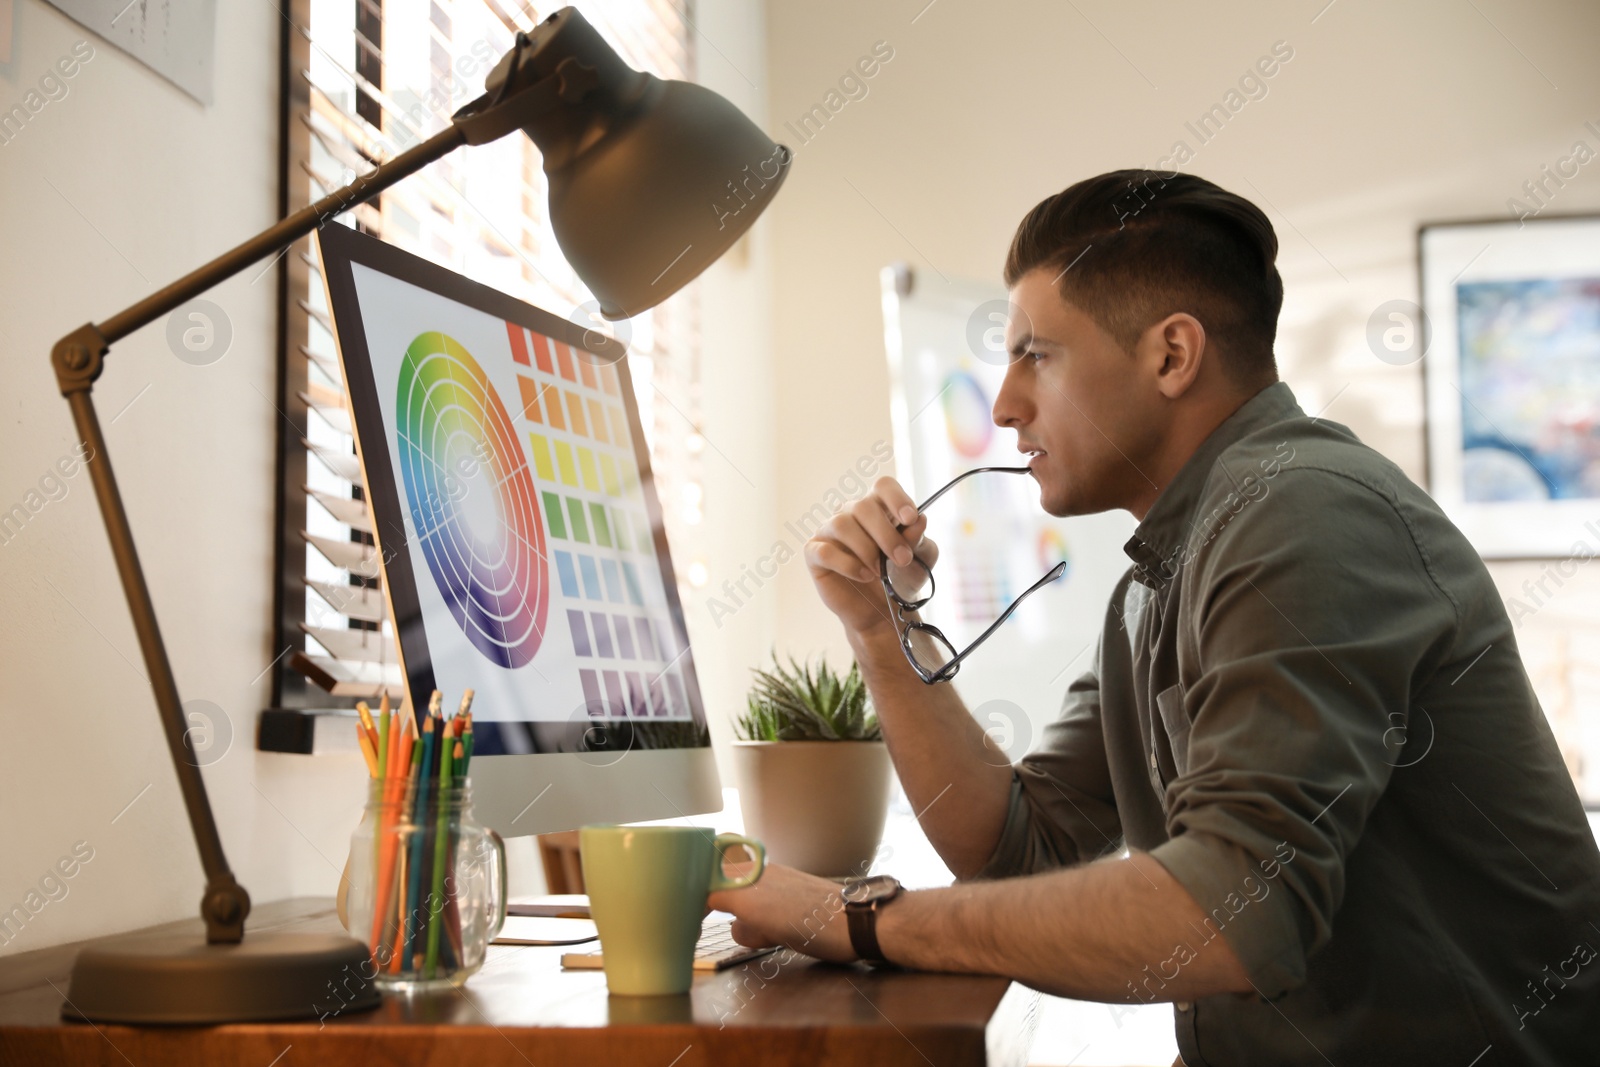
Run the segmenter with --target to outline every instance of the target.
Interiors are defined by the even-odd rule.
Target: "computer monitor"
[[[389,611],[411,709],[424,708],[436,688],[455,703],[467,687],[475,690],[472,777],[475,812],[503,835],[540,833],[592,823],[667,818],[721,809],[721,790],[629,370],[620,343],[343,226],[322,227],[317,240]]]

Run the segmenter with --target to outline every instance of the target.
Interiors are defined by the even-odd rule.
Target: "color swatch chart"
[[[505,325],[518,375],[521,408],[533,463],[532,473],[548,538],[546,545],[556,578],[550,624],[569,627],[588,714],[593,717],[671,719],[692,719],[679,662],[688,650],[676,638],[669,613],[617,370],[591,355],[509,321]]]
[[[513,421],[481,365],[461,343],[440,331],[420,333],[408,347],[399,369],[396,402],[398,458],[417,541],[440,594],[457,623],[478,651],[498,666],[514,670],[532,661],[540,650],[547,623],[550,578],[544,532],[539,523],[535,486]],[[477,493],[463,477],[469,471],[483,473]]]

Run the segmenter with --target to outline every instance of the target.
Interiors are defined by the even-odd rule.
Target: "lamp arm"
[[[358,177],[350,183],[289,216],[161,290],[99,324],[99,331],[108,345],[163,316],[212,287],[303,237],[338,215],[372,198],[467,142],[464,132],[454,123],[432,137]]]
[[[92,386],[102,372],[109,345],[170,312],[227,278],[279,251],[350,208],[368,200],[468,141],[466,132],[454,125],[359,177],[346,186],[291,215],[177,281],[98,324],[85,324],[56,343],[51,354],[60,390],[69,403],[80,440],[87,448],[88,466],[128,604],[207,881],[201,908],[208,943],[241,942],[250,905],[249,893],[235,880],[227,862],[182,710],[182,706],[92,398]]]

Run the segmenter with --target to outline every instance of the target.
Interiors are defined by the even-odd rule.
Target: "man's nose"
[[[1019,369],[1023,364],[1024,360],[1014,359],[1008,366],[999,391],[996,396],[992,410],[992,421],[1001,428],[1017,428],[1031,419],[1031,409],[1026,399],[1024,387],[1020,381]]]

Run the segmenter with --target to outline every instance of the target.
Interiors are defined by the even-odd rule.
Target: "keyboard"
[[[738,944],[731,935],[731,922],[710,920],[704,924],[701,935],[695,947],[693,969],[697,972],[716,972],[757,959],[776,951],[776,947],[752,948]],[[564,969],[603,969],[602,947],[585,951],[566,953],[560,958]]]

